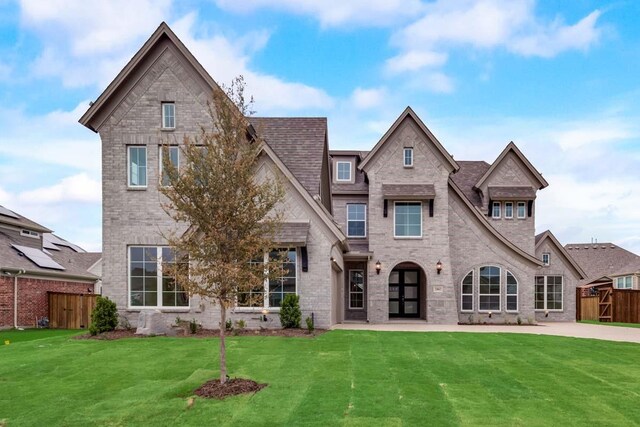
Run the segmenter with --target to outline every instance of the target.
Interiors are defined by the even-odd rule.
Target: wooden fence
[[[76,294],[48,292],[49,316],[49,327],[63,329],[85,329],[89,327],[91,319],[91,314],[96,304],[97,295],[93,294]]]
[[[603,287],[598,289],[597,295],[582,296],[579,288],[576,295],[576,320],[596,320],[604,322],[640,323],[640,290],[615,289],[608,287]]]

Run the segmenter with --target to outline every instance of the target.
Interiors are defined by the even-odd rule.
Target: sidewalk
[[[332,329],[351,330],[392,331],[427,332],[459,332],[482,333],[522,333],[596,339],[625,342],[640,343],[640,328],[633,328],[597,325],[571,322],[558,322],[540,323],[535,326],[477,325],[438,325],[421,322],[402,323],[391,322],[382,324],[350,323],[333,325]]]

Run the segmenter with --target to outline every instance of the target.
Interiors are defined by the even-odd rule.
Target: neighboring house
[[[50,230],[0,205],[0,328],[17,327],[32,327],[37,325],[37,320],[48,316],[48,303],[47,292],[78,293],[93,293],[99,278],[101,254],[87,252],[81,248],[57,236]]]
[[[304,317],[313,314],[318,328],[349,321],[387,322],[394,319],[413,318],[433,323],[529,321],[547,316],[549,320],[572,320],[575,316],[575,287],[585,274],[549,232],[535,239],[536,195],[549,184],[513,143],[509,143],[494,162],[455,160],[410,107],[405,110],[370,151],[329,151],[326,118],[250,118],[252,128],[266,139],[256,172],[259,177],[280,177],[285,184],[286,197],[279,208],[285,213],[285,223],[277,241],[281,249],[289,254],[288,273],[278,281],[265,284],[260,305],[248,307],[243,302],[257,299],[240,298],[230,317],[244,319],[252,326],[277,326],[279,305],[287,293],[298,293]],[[133,322],[143,309],[161,310],[169,323],[178,316],[201,321],[206,327],[218,327],[217,312],[196,297],[188,298],[161,270],[173,257],[160,233],[176,226],[161,208],[158,188],[161,178],[160,145],[169,144],[173,161],[182,166],[178,145],[184,136],[194,136],[209,121],[206,104],[217,84],[164,22],[79,120],[82,124],[100,135],[102,141],[103,229],[103,290]],[[542,255],[550,254],[549,265],[543,265]]]
[[[633,253],[612,243],[573,243],[565,246],[573,259],[584,268],[586,275],[585,279],[579,282],[579,287],[583,289],[583,294],[588,295],[590,288],[605,287],[613,287],[619,289],[640,289],[640,256]]]

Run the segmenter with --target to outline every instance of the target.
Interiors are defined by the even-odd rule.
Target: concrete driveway
[[[608,326],[571,322],[558,322],[540,323],[534,326],[480,325],[436,325],[423,322],[390,322],[382,324],[348,323],[335,325],[331,329],[355,330],[394,331],[427,332],[462,332],[485,333],[523,333],[545,335],[550,335],[627,342],[640,343],[640,328]]]

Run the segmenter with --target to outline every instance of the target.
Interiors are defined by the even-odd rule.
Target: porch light
[[[376,272],[379,276],[381,269],[381,262],[378,260],[375,265]]]
[[[441,274],[442,268],[443,266],[441,261],[439,260],[436,264],[436,266],[437,274]]]

